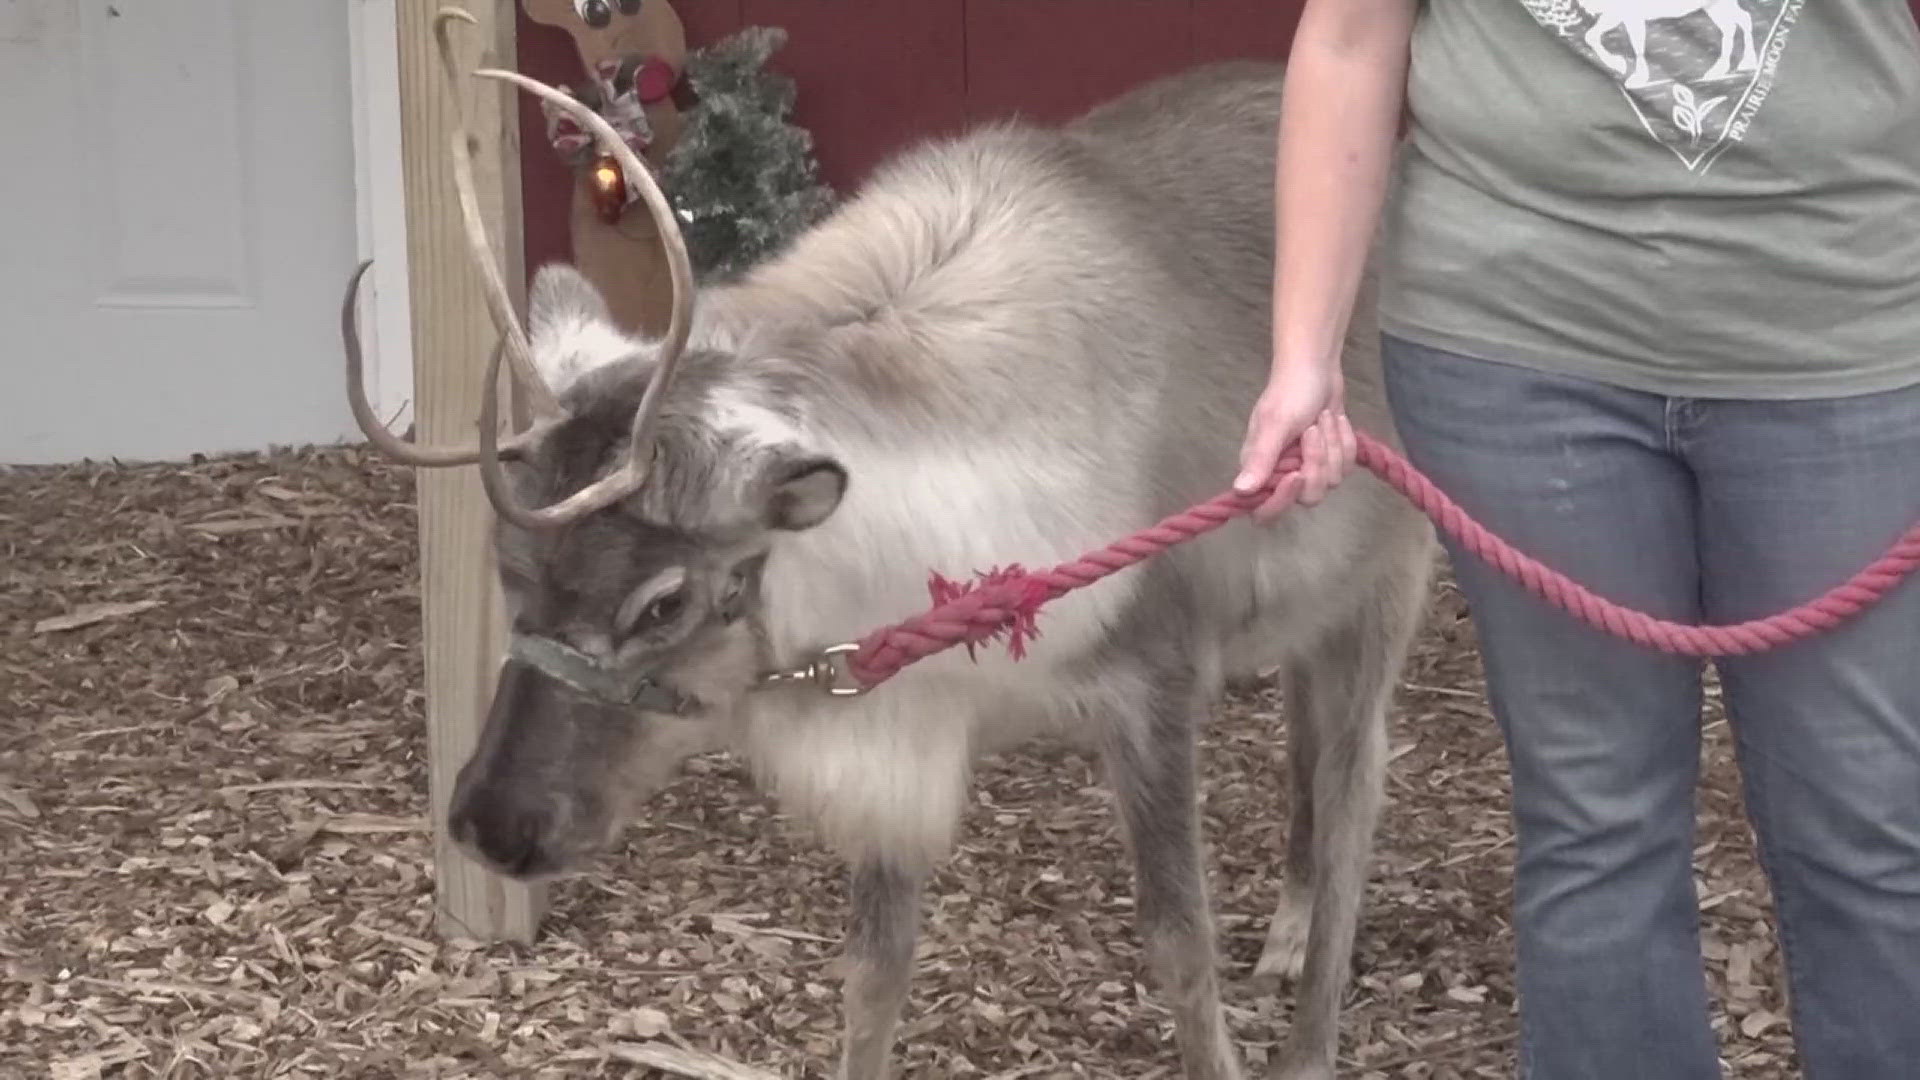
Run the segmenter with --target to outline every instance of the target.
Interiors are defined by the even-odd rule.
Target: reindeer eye
[[[681,593],[677,591],[652,601],[642,613],[639,623],[643,625],[657,624],[669,621],[675,618],[684,610],[685,602]]]
[[[617,0],[617,5],[622,15],[630,17],[638,13],[642,5],[642,0]]]
[[[620,607],[615,616],[617,633],[626,635],[661,626],[678,618],[686,609],[685,574],[677,567],[656,575],[634,591]]]

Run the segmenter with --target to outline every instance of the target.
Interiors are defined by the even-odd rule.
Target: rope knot
[[[1025,658],[1028,643],[1039,636],[1037,621],[1038,609],[1050,598],[1048,586],[1017,563],[976,573],[972,582],[963,584],[947,578],[937,571],[930,572],[928,588],[933,605],[942,610],[963,600],[972,600],[971,610],[962,615],[968,624],[963,637],[970,659],[977,660],[976,648],[979,643],[1006,635],[1009,654],[1017,661]]]

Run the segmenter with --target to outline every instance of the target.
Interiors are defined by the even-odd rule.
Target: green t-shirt
[[[1409,77],[1410,132],[1383,227],[1382,324],[1388,332],[1446,349],[1678,396],[1784,398],[1868,392],[1920,381],[1920,33],[1904,0],[1423,0],[1414,34]]]

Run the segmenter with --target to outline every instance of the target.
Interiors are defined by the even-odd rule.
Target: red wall
[[[793,121],[812,132],[824,181],[845,192],[880,158],[912,138],[949,131],[967,121],[1014,112],[1056,120],[1144,80],[1205,60],[1244,56],[1283,59],[1302,0],[699,0],[672,0],[694,48],[748,25],[778,25],[789,30],[789,39],[770,64],[799,83]],[[556,157],[545,149],[544,124],[534,97],[520,94],[527,261],[529,267],[567,255],[568,177]],[[520,12],[518,66],[529,75],[554,84],[576,80],[580,67],[570,39],[562,30],[533,23]]]

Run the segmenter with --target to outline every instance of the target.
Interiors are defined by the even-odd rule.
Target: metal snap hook
[[[848,642],[833,645],[823,649],[805,664],[796,668],[768,673],[762,677],[762,687],[776,687],[803,683],[810,685],[831,696],[851,697],[864,695],[870,689],[856,682],[837,658],[858,651],[858,643]]]

